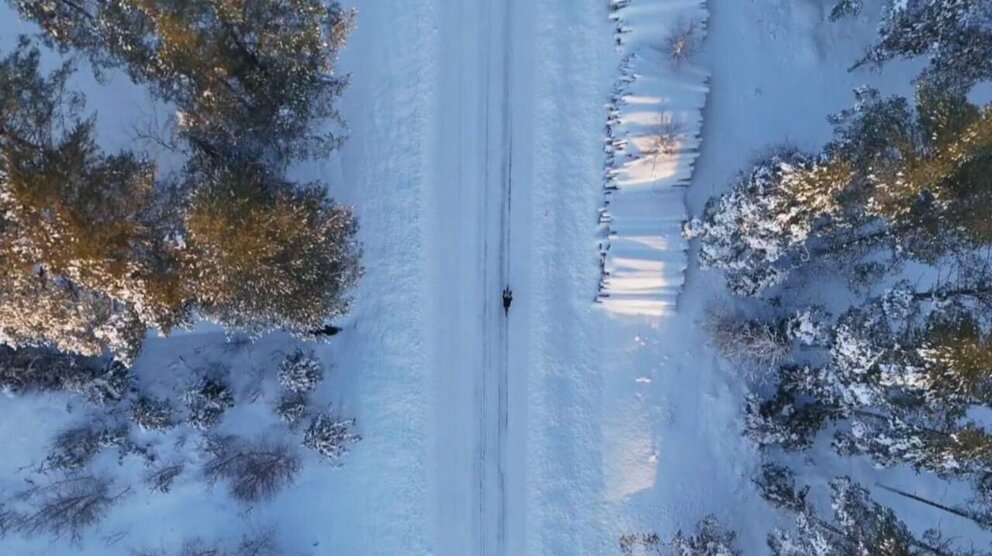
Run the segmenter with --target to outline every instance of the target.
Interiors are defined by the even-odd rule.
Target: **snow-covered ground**
[[[604,128],[623,52],[616,50],[608,0],[355,0],[359,22],[340,63],[353,76],[340,108],[349,128],[348,142],[331,159],[295,168],[297,176],[327,180],[335,197],[355,207],[361,220],[366,272],[343,332],[325,346],[312,346],[333,368],[319,398],[357,419],[363,439],[337,468],[309,459],[299,480],[270,503],[246,510],[190,476],[170,495],[147,495],[140,484],[78,548],[61,541],[9,539],[0,542],[0,554],[127,554],[134,547],[171,547],[187,536],[234,538],[253,528],[274,527],[289,554],[562,554],[616,554],[620,534],[655,531],[665,539],[710,513],[738,530],[745,555],[765,553],[765,535],[778,520],[750,483],[758,456],[739,432],[744,381],[708,348],[701,324],[710,303],[726,303],[719,278],[699,273],[691,262],[677,309],[652,316],[621,315],[595,303],[601,273],[599,211],[603,203]],[[840,24],[827,21],[829,0],[709,0],[707,41],[693,63],[711,76],[699,154],[686,196],[689,214],[698,214],[704,202],[768,145],[787,142],[814,149],[830,135],[826,115],[851,104],[851,88],[868,82],[887,92],[906,91],[915,71],[896,64],[880,74],[846,72],[873,36],[872,13]],[[6,440],[0,461],[0,487],[13,490],[22,480],[21,467],[38,463],[48,439],[68,421],[65,397],[0,398],[0,436]],[[165,385],[178,357],[216,359],[269,376],[291,340],[275,334],[236,356],[225,348],[223,334],[205,330],[151,341],[136,366],[141,376]],[[118,115],[119,100],[84,78],[93,107],[111,138],[132,120]],[[263,405],[230,416],[229,428],[260,426]],[[500,292],[512,287],[513,304],[505,317]],[[641,33],[670,27],[643,18]],[[4,39],[13,15],[0,4]],[[682,245],[673,226],[660,240]],[[123,478],[140,477],[140,469],[122,468]]]

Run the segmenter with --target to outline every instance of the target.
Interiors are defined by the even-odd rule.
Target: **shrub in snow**
[[[321,362],[310,354],[306,354],[300,350],[285,359],[280,366],[279,375],[280,382],[283,387],[291,392],[305,394],[313,391],[323,379],[324,373]]]
[[[90,402],[99,405],[110,405],[121,401],[133,390],[133,377],[129,368],[118,361],[112,361],[89,376],[83,373],[71,373],[66,378],[66,389],[79,393]]]
[[[283,421],[292,426],[301,422],[306,416],[309,410],[309,405],[307,397],[303,394],[299,393],[290,392],[281,396],[276,406],[275,411]]]
[[[166,400],[158,400],[143,396],[137,399],[132,406],[131,411],[132,418],[137,425],[142,429],[148,431],[163,431],[169,429],[175,425],[173,410],[170,403]]]
[[[210,456],[203,466],[203,474],[210,484],[214,484],[219,481],[227,482],[232,497],[243,502],[255,502],[272,498],[282,488],[292,483],[301,467],[300,459],[284,445],[278,443],[265,441],[249,441],[228,436],[209,439],[206,448]]]
[[[637,534],[625,534],[618,540],[622,556],[645,556],[651,554],[660,554],[662,543],[660,536],[656,533],[641,533]]]
[[[77,470],[86,466],[98,452],[110,447],[118,447],[123,454],[131,449],[131,444],[128,438],[127,429],[123,427],[110,427],[95,425],[84,425],[62,431],[55,438],[52,444],[50,454],[46,457],[43,468],[53,470]]]
[[[150,490],[161,493],[168,493],[171,489],[176,480],[184,470],[184,466],[181,462],[162,466],[147,474],[144,481]]]
[[[116,502],[128,493],[129,489],[123,489],[114,493],[112,480],[102,476],[84,475],[62,479],[46,485],[37,485],[19,494],[12,500],[11,521],[12,529],[28,536],[43,534],[49,534],[58,539],[68,536],[73,543],[78,543],[86,529],[98,523]]]
[[[838,411],[835,407],[820,403],[815,400],[799,400],[794,391],[782,386],[772,399],[765,400],[753,394],[747,396],[745,404],[744,433],[751,440],[760,446],[777,445],[788,451],[804,450],[812,445],[817,435],[827,422],[838,417]]]
[[[225,383],[218,379],[210,377],[203,377],[191,386],[183,395],[189,414],[187,421],[193,427],[203,432],[217,425],[225,412],[234,405],[233,395]]]
[[[792,349],[783,322],[768,322],[757,319],[749,319],[739,315],[711,309],[708,318],[707,329],[713,344],[725,358],[733,362],[763,366],[773,366],[788,356]]]
[[[353,433],[351,429],[355,424],[355,419],[337,419],[325,413],[320,413],[314,417],[304,434],[303,445],[315,451],[328,461],[335,462],[348,451],[351,444],[360,440],[361,436]]]
[[[736,533],[724,528],[713,516],[705,518],[697,525],[695,534],[691,536],[686,536],[680,530],[671,543],[671,553],[675,556],[738,556],[742,553],[736,544]]]
[[[703,24],[699,21],[689,21],[680,23],[670,34],[666,41],[666,48],[672,67],[676,69],[680,68],[698,49],[702,41]]]

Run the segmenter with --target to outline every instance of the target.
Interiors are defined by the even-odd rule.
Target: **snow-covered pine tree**
[[[974,84],[992,78],[992,7],[988,2],[972,0],[890,0],[879,29],[879,40],[854,67],[869,64],[879,65],[898,58],[927,57],[931,64],[921,77],[944,88],[965,92]],[[834,19],[855,14],[860,10],[862,2],[858,0],[840,0],[831,14]]]
[[[323,364],[311,354],[299,350],[286,357],[280,365],[279,372],[279,378],[281,386],[290,392],[300,394],[307,394],[313,391],[324,378]]]
[[[322,184],[297,185],[288,182],[249,160],[205,168],[193,178],[201,180],[185,220],[192,290],[203,315],[225,326],[254,333],[279,328],[302,334],[322,326],[330,319],[345,313],[349,306],[346,294],[360,277],[360,249],[356,241],[357,223],[350,210],[330,200]]]
[[[808,258],[807,248],[810,238],[826,225],[837,208],[836,196],[848,185],[849,173],[843,165],[835,165],[792,150],[775,154],[758,163],[751,171],[740,176],[730,192],[710,200],[705,207],[702,217],[691,222],[687,229],[687,236],[701,238],[700,263],[702,267],[723,270],[730,290],[740,296],[753,296],[783,281],[792,269]]]
[[[801,513],[808,508],[807,499],[809,490],[808,486],[797,488],[794,473],[791,469],[781,465],[772,463],[767,463],[762,466],[761,475],[757,478],[756,483],[763,498],[778,508],[787,510],[794,513]]]
[[[840,556],[859,555],[946,556],[965,555],[967,551],[958,551],[944,544],[932,543],[930,535],[918,539],[896,516],[891,510],[872,500],[867,490],[844,476],[831,482],[831,494],[833,518],[829,520],[820,517],[808,505],[796,514],[795,531],[791,533],[776,529],[769,537],[768,542],[773,556]]]
[[[127,0],[111,2],[100,0],[25,0],[12,3],[24,17],[41,25],[50,41],[63,48],[83,50],[98,68],[121,67],[136,81],[149,84],[158,97],[179,107],[178,128],[193,145],[215,152],[226,152],[233,147],[253,158],[263,155],[283,161],[296,156],[323,153],[339,143],[335,135],[314,130],[317,124],[338,118],[333,104],[347,80],[334,72],[333,63],[352,25],[353,14],[336,3],[317,0],[259,0],[233,3],[223,0]]]
[[[65,88],[73,67],[66,63],[46,76],[40,72],[40,52],[23,38],[13,53],[0,60],[0,208],[3,214],[0,226],[0,320],[5,341],[13,345],[50,344],[64,350],[95,355],[108,348],[129,361],[140,346],[147,323],[165,326],[176,319],[173,301],[159,296],[163,290],[147,287],[169,277],[152,264],[164,254],[147,217],[153,190],[154,167],[130,153],[105,154],[95,145],[92,121],[81,118],[82,98]]]
[[[315,451],[328,462],[335,463],[349,450],[351,444],[361,440],[361,436],[351,431],[355,424],[355,419],[342,419],[336,418],[326,413],[320,413],[314,416],[304,434],[303,446]]]

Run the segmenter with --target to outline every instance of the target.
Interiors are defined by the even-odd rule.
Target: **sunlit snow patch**
[[[694,42],[702,41],[707,15],[703,0],[612,0],[618,47],[621,53],[620,74],[610,106],[606,145],[605,202],[600,217],[606,233],[601,245],[602,277],[598,299],[611,313],[661,316],[675,309],[687,266],[687,244],[680,231],[686,218],[684,188],[689,184],[699,149],[703,110],[708,91],[709,74],[693,64],[692,56],[677,64],[673,62],[671,38],[691,27]]]

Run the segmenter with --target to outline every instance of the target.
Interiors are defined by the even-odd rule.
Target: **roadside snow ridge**
[[[687,217],[683,190],[689,185],[700,146],[703,110],[709,89],[709,73],[693,64],[692,57],[676,62],[672,54],[673,42],[682,35],[690,52],[698,47],[703,37],[708,14],[704,0],[611,0],[611,18],[617,25],[617,48],[621,56],[618,81],[609,106],[604,180],[605,200],[599,220],[606,234],[600,245],[602,274],[598,300],[611,313],[661,316],[675,309],[684,281],[688,246],[680,230]]]

